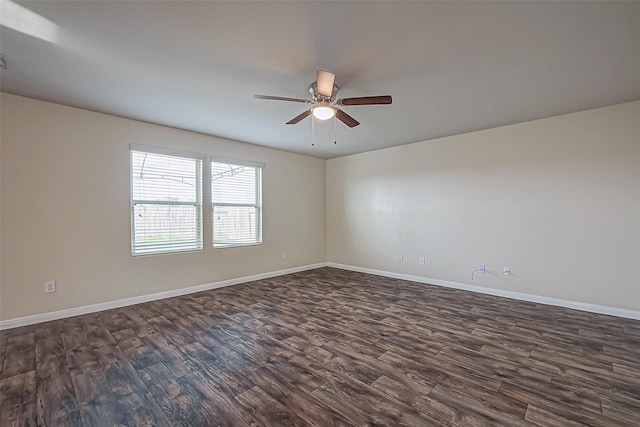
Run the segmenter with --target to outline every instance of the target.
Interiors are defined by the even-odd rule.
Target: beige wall
[[[325,262],[325,161],[280,151],[5,94],[1,94],[1,257],[0,319],[8,319],[181,288],[321,262]],[[198,152],[265,163],[263,175],[263,246],[212,250],[210,246],[211,214],[205,208],[205,248],[202,252],[136,257],[130,256],[129,147],[131,143]],[[43,286],[45,280],[57,280],[57,293],[43,294]],[[283,250],[289,254],[286,261],[281,259]]]
[[[327,261],[362,267],[625,309],[640,310],[640,101],[603,108],[330,160],[327,164]],[[488,273],[470,280],[471,271],[480,263],[487,264]],[[502,276],[502,266],[511,266],[513,276]],[[418,265],[420,255],[428,258],[425,266]],[[405,264],[398,263],[398,255],[404,255]]]
[[[640,102],[636,102],[330,160],[326,162],[318,159],[10,95],[1,94],[0,175],[0,320],[15,318],[328,261],[362,267],[633,310],[640,310]],[[264,245],[254,247],[214,250],[208,246],[211,214],[205,209],[205,250],[195,253],[134,257],[130,256],[129,177],[129,146],[135,143],[264,162]],[[487,265],[488,273],[470,281],[470,273],[479,262]],[[43,294],[43,282],[56,279],[59,288],[55,294]],[[514,271],[509,278],[500,273],[506,264]],[[420,255],[428,258],[425,266],[418,265]],[[288,260],[281,260],[281,251],[288,251]],[[396,258],[401,254],[406,260],[401,265]]]

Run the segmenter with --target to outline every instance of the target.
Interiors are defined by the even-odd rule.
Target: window
[[[225,161],[221,159],[215,159],[212,163],[212,198],[213,220],[213,248],[261,244],[262,240],[261,219],[261,185],[262,165],[233,161]]]
[[[132,255],[141,255],[200,250],[202,249],[202,159],[188,153],[178,153],[158,149],[136,148],[132,146],[131,153],[131,175]]]

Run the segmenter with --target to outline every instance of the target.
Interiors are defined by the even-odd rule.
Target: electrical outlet
[[[47,293],[52,293],[56,291],[56,282],[54,281],[48,281],[44,283],[44,292]]]
[[[399,263],[404,263],[404,258],[401,254],[398,258]]]
[[[426,263],[426,258],[424,257],[419,257],[419,264],[421,265],[425,265]]]
[[[286,260],[287,258],[287,254],[286,252],[282,252],[282,260]]]

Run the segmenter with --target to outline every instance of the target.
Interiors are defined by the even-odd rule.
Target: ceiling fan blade
[[[311,109],[300,114],[286,123],[287,124],[295,124],[299,122],[313,113]]]
[[[335,103],[338,105],[350,106],[357,105],[371,105],[392,104],[392,97],[387,95],[388,96],[376,96],[360,97],[346,98],[340,99]]]
[[[263,95],[253,95],[253,98],[258,99],[272,100],[285,101],[295,102],[306,103],[311,103],[311,101],[297,98],[292,98],[275,96]]]
[[[352,117],[343,111],[339,109],[336,109],[336,117],[344,123],[351,128],[352,128],[359,125],[360,123]]]
[[[332,95],[334,83],[335,75],[329,72],[318,70],[317,73],[317,90],[318,94],[324,97],[330,98]]]

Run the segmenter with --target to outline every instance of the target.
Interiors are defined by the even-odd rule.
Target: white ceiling
[[[18,1],[2,0],[0,46],[8,67],[1,74],[1,91],[325,158],[378,149],[640,99],[640,2],[206,2]],[[284,123],[306,109],[304,104],[252,99],[253,94],[306,98],[317,68],[333,72],[341,89],[338,97],[393,95],[393,105],[342,107],[362,124],[352,130],[338,121],[335,139],[333,121],[316,123],[316,146],[311,146],[311,118],[292,126]]]

